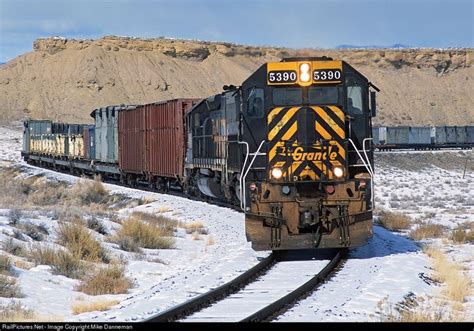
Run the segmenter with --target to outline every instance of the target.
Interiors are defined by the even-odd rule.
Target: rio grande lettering
[[[324,151],[312,152],[304,152],[304,151],[303,147],[297,147],[292,154],[293,160],[296,161],[318,161],[327,160],[327,159],[329,155],[329,160],[335,160],[337,156],[337,152],[333,151],[332,150],[332,146],[330,146],[328,150]]]

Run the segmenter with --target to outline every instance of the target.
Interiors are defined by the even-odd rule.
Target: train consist
[[[404,149],[427,150],[431,150],[447,148],[452,148],[471,149],[474,145],[474,126],[444,126],[422,127],[399,126],[397,127],[381,127],[372,129],[373,142],[376,148],[380,150]]]
[[[163,192],[173,189],[180,189],[188,195],[213,200],[225,201],[245,211],[246,235],[255,250],[285,250],[292,249],[354,247],[365,244],[372,235],[373,177],[374,167],[371,123],[376,111],[375,102],[377,88],[365,77],[346,62],[323,58],[291,58],[261,66],[239,86],[224,86],[224,92],[202,100],[190,99],[177,99],[142,105],[112,106],[95,109],[91,114],[95,121],[94,125],[67,124],[30,120],[24,122],[23,157],[29,163],[75,174],[100,175],[105,179],[112,179],[134,187],[145,186]]]

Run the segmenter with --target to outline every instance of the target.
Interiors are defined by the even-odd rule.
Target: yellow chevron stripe
[[[334,144],[338,147],[339,154],[344,160],[345,158],[345,150],[337,141],[333,140]]]
[[[278,115],[284,107],[279,107],[272,109],[270,113],[268,114],[267,118],[268,124],[270,124],[274,117]]]
[[[296,131],[297,129],[297,122],[296,120],[293,124],[282,137],[281,140],[284,141],[290,139]],[[276,152],[278,148],[284,145],[282,142],[277,142],[274,147],[270,150],[269,155],[269,161],[270,161],[276,156]]]
[[[345,122],[344,114],[342,110],[336,106],[329,106],[328,108],[332,110],[336,115],[336,116],[340,118],[342,122]]]
[[[332,138],[331,134],[326,131],[326,129],[320,125],[319,126],[317,122],[315,122],[315,130],[326,140],[331,140]]]
[[[290,108],[280,121],[274,127],[268,134],[268,140],[271,141],[277,135],[279,131],[295,114],[300,107],[293,107],[291,108]]]
[[[344,129],[339,127],[327,114],[321,107],[312,107],[312,108],[338,135],[341,139],[345,139],[345,134]]]

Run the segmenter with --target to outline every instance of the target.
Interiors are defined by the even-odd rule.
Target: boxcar
[[[186,145],[185,114],[200,100],[194,99],[175,99],[162,102],[138,106],[119,112],[118,116],[119,156],[119,165],[123,172],[138,180],[146,180],[152,185],[160,186],[170,178],[178,179],[183,177],[184,161]]]

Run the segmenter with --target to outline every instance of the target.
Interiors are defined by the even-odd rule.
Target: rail
[[[190,315],[196,311],[216,300],[229,295],[248,283],[261,272],[270,266],[275,262],[275,255],[272,253],[253,267],[236,278],[225,284],[220,286],[219,287],[196,297],[177,306],[171,308],[161,313],[144,320],[144,322],[171,322]]]

